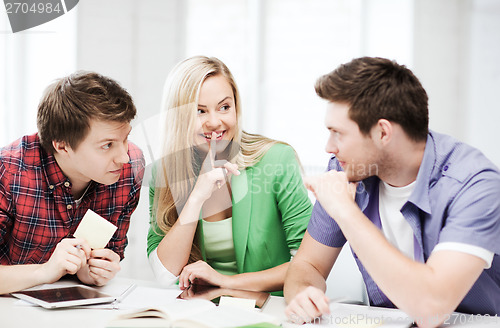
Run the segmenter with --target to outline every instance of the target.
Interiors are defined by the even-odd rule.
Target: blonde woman
[[[174,283],[178,276],[180,289],[185,289],[196,279],[227,288],[263,291],[281,291],[291,255],[299,247],[310,217],[312,207],[302,180],[295,152],[290,145],[257,135],[247,133],[241,129],[241,106],[237,86],[228,68],[218,59],[198,56],[190,58],[178,64],[168,76],[164,91],[163,108],[166,112],[166,130],[165,155],[153,170],[153,178],[150,187],[150,204],[151,224],[148,236],[148,255],[155,275],[164,284]]]

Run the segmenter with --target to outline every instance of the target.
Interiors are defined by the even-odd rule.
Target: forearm
[[[16,265],[6,266],[0,265],[0,294],[4,294],[24,289],[38,285],[46,282],[43,277],[41,270],[42,264],[30,264],[28,265]]]
[[[190,198],[184,207],[177,221],[166,234],[158,246],[157,251],[158,256],[164,267],[174,275],[179,275],[183,268],[188,262],[193,244],[202,203],[195,200]]]
[[[309,286],[315,287],[323,291],[326,291],[326,281],[319,271],[310,264],[296,257],[290,264],[289,268],[286,274],[284,285],[284,296],[287,303],[289,303],[296,295]]]
[[[393,302],[398,302],[398,307],[401,307],[401,303],[414,302],[420,302],[421,298],[417,296],[426,293],[423,282],[425,278],[426,270],[425,265],[413,261],[405,256],[398,250],[388,242],[380,230],[374,225],[359,211],[350,216],[348,223],[340,223],[339,225],[354,251],[372,277],[380,288],[390,297]],[[409,299],[407,295],[413,295]]]
[[[282,290],[286,273],[289,266],[288,262],[266,270],[254,272],[250,272],[239,274],[232,276],[226,276],[225,283],[222,287],[234,289],[250,290],[255,291],[278,291]]]
[[[434,320],[434,325],[438,323],[448,314],[454,311],[477,277],[472,280],[468,279],[461,282],[458,278],[452,277],[458,274],[447,275],[435,269],[434,263],[430,260],[425,263],[419,263],[405,256],[387,241],[380,230],[375,227],[357,208],[351,210],[347,216],[337,221],[350,244],[370,275],[381,289],[391,300],[395,305],[416,319],[425,320]],[[455,282],[462,285],[471,283],[470,287],[460,290],[452,287]],[[472,277],[474,273],[462,273],[466,277]]]

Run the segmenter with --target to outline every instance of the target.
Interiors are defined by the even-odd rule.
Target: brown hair
[[[136,108],[129,93],[115,81],[109,78],[93,72],[80,71],[57,80],[46,88],[38,107],[37,124],[41,144],[46,151],[52,154],[55,150],[52,145],[52,141],[62,141],[67,143],[72,149],[76,149],[88,134],[91,119],[119,122],[129,122],[136,116]]]
[[[358,124],[360,130],[364,135],[368,135],[372,127],[381,119],[386,119],[392,122],[399,124],[411,139],[417,141],[426,140],[428,132],[428,97],[423,87],[417,78],[408,68],[393,61],[383,58],[361,57],[340,66],[335,70],[319,78],[315,85],[316,94],[327,101],[347,103],[350,107],[348,117]]]

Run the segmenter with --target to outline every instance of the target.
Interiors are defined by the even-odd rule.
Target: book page
[[[305,325],[302,327],[317,327],[358,328],[375,328],[380,327],[403,328],[407,328],[412,321],[405,313],[400,310],[394,309],[348,304],[334,303],[330,305],[330,315],[324,315],[319,319],[314,320],[314,322]]]
[[[216,305],[210,301],[201,299],[188,300],[190,301],[182,300],[177,300],[169,305],[161,308],[164,312],[168,314],[172,321],[176,321],[182,319],[190,318],[195,317],[199,317],[201,314],[216,308]]]
[[[121,314],[111,321],[106,327],[110,328],[121,327],[170,327],[174,321],[187,318],[198,317],[200,313],[207,311],[216,307],[216,305],[209,301],[205,300],[193,300],[189,301],[181,300],[176,300],[167,305],[155,307],[149,307],[126,312]]]
[[[174,326],[183,328],[196,327],[224,328],[229,327],[236,327],[252,325],[262,323],[271,323],[279,326],[279,320],[275,317],[265,314],[254,309],[250,311],[241,309],[237,307],[225,306],[224,307],[218,306],[219,307],[202,312],[195,316],[187,317],[184,319],[177,320],[174,322]]]
[[[195,327],[218,328],[244,326],[261,323],[270,323],[280,325],[277,318],[262,313],[257,310],[248,311],[235,307],[227,306],[223,307],[219,307],[209,301],[197,299],[187,301],[183,300],[179,300],[166,306],[154,308],[146,308],[139,311],[129,312],[121,315],[107,325],[108,328],[123,327],[173,327],[186,328]]]

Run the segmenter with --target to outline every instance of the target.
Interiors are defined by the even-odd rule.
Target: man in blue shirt
[[[288,270],[284,290],[288,306],[285,313],[295,322],[304,322],[329,312],[325,281],[344,244],[348,240],[365,282],[371,305],[399,308],[415,319],[419,326],[438,326],[454,311],[476,314],[500,315],[500,260],[496,254],[500,254],[500,171],[481,152],[448,136],[428,130],[428,98],[421,84],[409,69],[387,59],[363,57],[354,60],[319,78],[315,86],[317,94],[328,102],[325,122],[330,134],[325,150],[333,154],[325,174],[305,180],[307,188],[312,191],[317,199],[308,228],[301,245]]]

